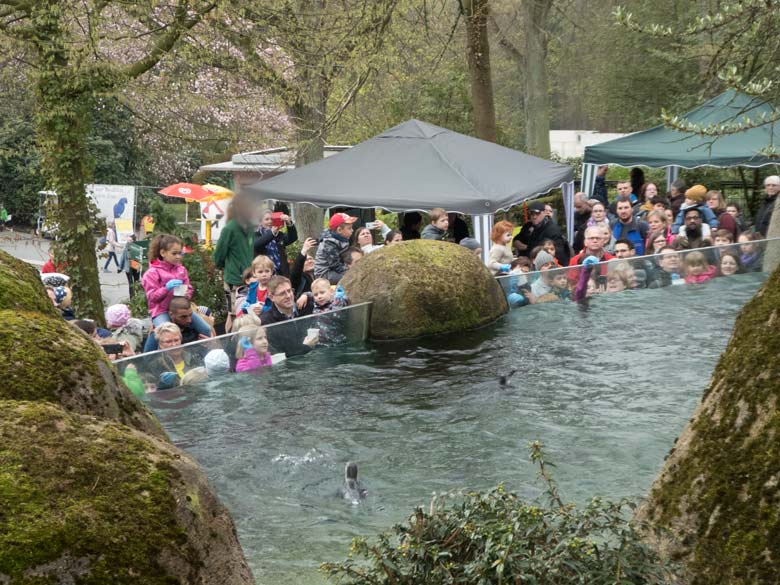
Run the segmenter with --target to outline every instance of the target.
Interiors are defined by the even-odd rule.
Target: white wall
[[[584,130],[550,130],[550,140],[551,152],[563,158],[569,158],[582,157],[584,154],[584,148],[625,136],[627,134],[613,133],[602,133],[594,131]]]

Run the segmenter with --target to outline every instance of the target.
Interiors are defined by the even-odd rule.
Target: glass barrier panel
[[[583,264],[571,267],[549,267],[538,271],[524,272],[520,270],[497,278],[507,298],[510,308],[518,308],[538,303],[577,301],[601,294],[620,292],[625,290],[666,287],[671,285],[702,284],[713,278],[719,278],[754,272],[761,272],[764,255],[768,246],[780,246],[780,238],[767,239],[692,249],[677,249],[672,246],[664,246],[653,255],[621,257],[599,262],[584,260]]]
[[[185,344],[180,343],[181,335],[158,328],[159,350],[114,361],[127,386],[139,397],[149,393],[200,383],[215,377],[237,373],[261,373],[286,361],[330,346],[360,343],[367,339],[371,302],[356,305],[264,326],[259,325],[259,320],[247,315],[235,321],[233,333]]]

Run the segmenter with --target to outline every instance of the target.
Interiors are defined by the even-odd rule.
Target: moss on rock
[[[670,532],[650,536],[668,558],[683,561],[689,573],[689,582],[699,585],[777,584],[780,561],[780,386],[780,362],[777,358],[780,345],[780,272],[779,268],[739,314],[728,346],[718,362],[710,384],[690,423],[677,440],[652,488],[651,495],[637,515]]]
[[[105,584],[252,583],[251,574],[243,557],[230,516],[211,491],[196,463],[168,442],[111,421],[66,412],[54,405],[38,402],[0,401],[0,583],[16,584],[47,583]]]
[[[445,242],[416,240],[382,248],[367,255],[352,267],[343,278],[342,283],[352,303],[373,301],[369,335],[374,339],[394,339],[462,331],[484,325],[496,319],[508,311],[508,306],[501,287],[480,260],[466,248]]]
[[[58,313],[49,298],[41,281],[38,271],[31,265],[0,250],[0,309],[23,310],[30,310],[54,316]]]
[[[50,316],[37,313],[0,310],[0,320],[3,324],[3,334],[0,338],[0,370],[3,374],[3,382],[0,386],[0,399],[56,402],[71,412],[94,415],[118,421],[138,429],[161,437],[165,436],[158,421],[148,410],[126,387],[99,347],[85,335],[58,316]]]
[[[4,377],[0,389],[0,585],[46,585],[65,582],[77,585],[140,583],[151,584],[253,583],[229,514],[219,502],[195,463],[170,443],[155,416],[127,389],[101,349],[87,336],[63,320],[50,301],[35,269],[0,251],[0,319],[4,325],[0,341],[0,371]]]

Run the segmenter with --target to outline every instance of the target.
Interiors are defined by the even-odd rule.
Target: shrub
[[[348,560],[341,563],[325,563],[321,568],[332,580],[353,585],[382,584],[473,584],[530,583],[550,585],[582,583],[590,585],[623,584],[639,585],[668,583],[674,575],[673,568],[663,564],[653,550],[641,541],[638,529],[624,517],[635,505],[625,500],[613,503],[594,498],[582,509],[562,502],[543,456],[541,443],[531,444],[531,460],[539,467],[539,475],[545,486],[546,504],[526,503],[501,485],[487,493],[470,492],[435,496],[428,511],[418,508],[405,524],[396,525],[391,532],[380,535],[375,543],[362,538],[354,539]]]

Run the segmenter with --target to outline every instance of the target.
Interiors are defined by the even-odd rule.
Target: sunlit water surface
[[[515,310],[496,324],[482,330],[421,340],[320,350],[304,358],[286,362],[259,376],[234,375],[189,390],[190,401],[166,403],[163,393],[150,402],[172,439],[198,460],[233,515],[246,556],[259,583],[323,583],[317,570],[320,562],[344,559],[353,536],[375,534],[406,518],[416,505],[429,503],[431,493],[461,488],[488,489],[500,482],[531,498],[541,491],[528,457],[527,443],[542,440],[566,499],[582,502],[592,495],[641,497],[647,491],[673,441],[690,416],[729,337],[736,314],[765,278],[755,274],[710,281],[705,284],[626,292],[596,297],[586,312],[574,304],[546,304]],[[345,461],[356,460],[370,496],[358,506],[337,498]],[[499,377],[514,370],[509,386],[499,385]]]

